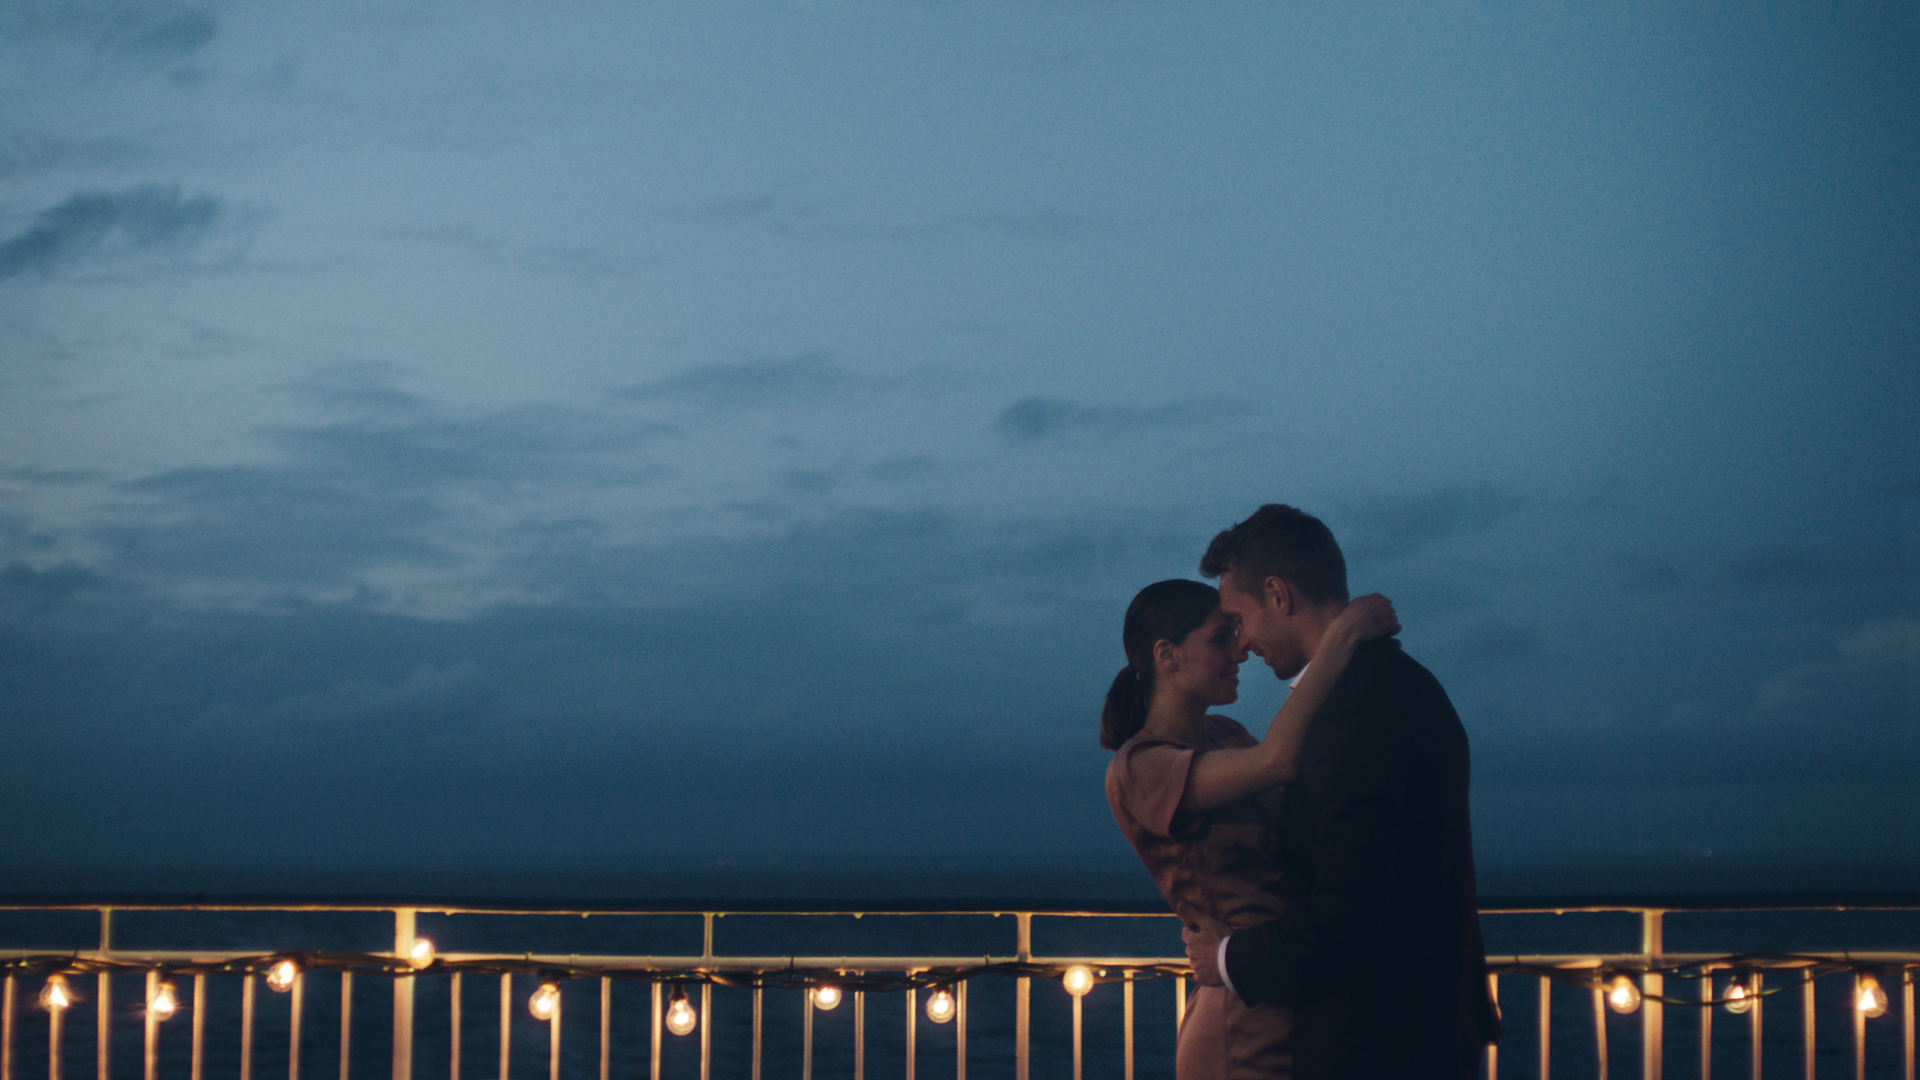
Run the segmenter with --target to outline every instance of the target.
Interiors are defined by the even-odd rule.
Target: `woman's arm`
[[[1215,749],[1196,754],[1180,806],[1182,812],[1206,812],[1293,780],[1307,727],[1347,668],[1359,643],[1396,633],[1400,630],[1391,602],[1377,593],[1353,600],[1328,628],[1298,685],[1293,688],[1259,746]]]

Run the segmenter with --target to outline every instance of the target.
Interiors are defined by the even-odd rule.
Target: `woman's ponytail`
[[[1123,646],[1130,663],[1112,680],[1102,712],[1100,746],[1115,751],[1143,728],[1152,699],[1154,667],[1153,648],[1160,639],[1179,643],[1210,617],[1219,605],[1219,593],[1213,586],[1185,579],[1173,579],[1152,584],[1138,592],[1128,608],[1123,625]]]
[[[1142,683],[1150,683],[1151,677],[1141,678],[1136,668],[1130,665],[1121,669],[1108,690],[1102,712],[1100,744],[1105,749],[1116,750],[1141,729],[1145,722],[1150,692],[1144,689]]]

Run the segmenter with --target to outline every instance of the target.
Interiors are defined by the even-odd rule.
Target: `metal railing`
[[[1154,911],[1070,908],[710,907],[513,908],[437,903],[414,905],[277,902],[212,904],[34,902],[0,905],[0,911],[84,911],[99,915],[99,947],[65,952],[2,948],[4,1030],[0,1032],[0,1080],[16,1080],[18,1030],[29,1014],[28,993],[46,1015],[48,1080],[64,1080],[63,1023],[83,979],[94,975],[96,1080],[111,1080],[112,976],[145,974],[143,1079],[159,1080],[159,1027],[183,1010],[191,1016],[190,1080],[205,1080],[208,980],[226,978],[240,981],[238,1080],[253,1080],[259,981],[287,995],[287,1080],[300,1080],[306,983],[311,972],[335,972],[339,983],[339,1078],[351,1079],[354,977],[379,977],[392,982],[392,1080],[412,1080],[415,1064],[415,985],[421,977],[450,979],[448,1080],[470,1080],[477,1072],[462,1067],[464,977],[499,977],[499,1077],[509,1077],[515,976],[540,981],[526,1008],[547,1026],[549,1080],[562,1077],[562,983],[597,979],[599,1016],[598,1077],[610,1080],[614,981],[649,983],[649,1075],[661,1080],[666,1036],[698,1032],[700,1080],[711,1080],[715,985],[752,991],[750,1080],[761,1080],[766,989],[804,990],[801,1080],[814,1080],[814,1015],[851,997],[853,1019],[852,1077],[865,1080],[867,996],[898,993],[904,998],[904,1075],[915,1080],[921,992],[928,994],[925,1024],[954,1025],[954,1080],[967,1080],[968,982],[985,977],[1009,977],[1014,983],[1011,1051],[1013,1080],[1031,1080],[1033,979],[1060,979],[1071,998],[1073,1080],[1083,1080],[1082,998],[1102,983],[1117,984],[1122,998],[1123,1080],[1135,1080],[1135,986],[1147,981],[1173,980],[1173,1027],[1184,1021],[1188,970],[1183,956],[1033,954],[1033,918],[1172,917]],[[1761,1077],[1764,1005],[1772,996],[1799,991],[1803,1075],[1814,1080],[1816,1063],[1815,981],[1832,976],[1851,978],[1852,1075],[1867,1076],[1867,1023],[1891,1012],[1900,1016],[1902,1080],[1915,1079],[1915,981],[1920,951],[1707,954],[1665,952],[1662,931],[1667,913],[1751,909],[1596,904],[1487,908],[1488,915],[1626,912],[1638,918],[1642,937],[1638,952],[1490,956],[1491,987],[1535,984],[1534,1076],[1549,1080],[1556,983],[1590,999],[1594,1075],[1609,1076],[1609,1015],[1638,1012],[1639,1076],[1661,1080],[1667,1061],[1665,1013],[1684,1006],[1699,1016],[1698,1069],[1703,1080],[1713,1076],[1713,1013],[1720,1008],[1743,1015],[1750,1034],[1747,1076]],[[734,914],[788,916],[1012,916],[1012,953],[999,956],[728,955],[714,950],[715,920]],[[366,952],[117,949],[112,938],[115,911],[274,912],[380,912],[392,918],[392,951]],[[436,951],[415,929],[422,911],[448,915],[651,915],[701,918],[702,952],[678,956]],[[1501,1075],[1501,1057],[1495,1047],[1485,1062],[1489,1079]],[[1669,982],[1696,987],[1685,997],[1669,994]],[[1860,910],[1835,903],[1795,910]],[[1894,905],[1874,910],[1920,911],[1920,905]],[[190,996],[175,980],[191,977]]]

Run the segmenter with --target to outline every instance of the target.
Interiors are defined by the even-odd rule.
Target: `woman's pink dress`
[[[1193,747],[1168,737],[1141,732],[1116,751],[1106,776],[1106,791],[1114,817],[1168,903],[1177,909],[1185,905],[1215,932],[1229,933],[1280,917],[1286,906],[1279,887],[1283,873],[1277,835],[1278,789],[1202,814],[1179,812],[1197,750],[1250,747],[1258,743],[1239,723],[1225,717],[1207,716],[1207,747]],[[1291,1076],[1293,1011],[1266,1005],[1248,1006],[1222,988],[1199,987],[1192,997],[1179,1036],[1176,1064],[1177,1080],[1272,1080]]]

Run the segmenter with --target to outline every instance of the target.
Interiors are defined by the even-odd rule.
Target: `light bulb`
[[[697,1015],[691,1005],[683,987],[675,986],[666,1011],[665,1025],[670,1032],[677,1036],[685,1036],[693,1031],[697,1022]]]
[[[831,985],[823,985],[813,989],[812,996],[815,1007],[823,1011],[832,1010],[841,1002],[842,993],[839,987]]]
[[[1730,1013],[1743,1014],[1751,1010],[1755,1001],[1753,994],[1745,978],[1737,976],[1729,985],[1726,993],[1725,1007]]]
[[[426,938],[417,938],[411,947],[407,959],[409,966],[417,970],[427,968],[435,961],[435,948],[433,942]]]
[[[60,975],[52,975],[48,980],[39,996],[39,1002],[42,1008],[51,1011],[63,1010],[72,1004],[72,998],[65,978]]]
[[[1867,1018],[1876,1018],[1884,1015],[1888,1010],[1888,998],[1876,977],[1869,973],[1859,973],[1857,980],[1855,1002],[1855,1009]]]
[[[178,1003],[174,984],[165,981],[159,983],[148,1005],[149,1011],[158,1019],[163,1021],[171,1018],[177,1011]]]
[[[1631,1014],[1641,1006],[1642,994],[1631,978],[1623,973],[1612,977],[1607,986],[1606,995],[1609,1006],[1616,1012],[1622,1014]]]
[[[1068,993],[1076,997],[1082,997],[1090,991],[1094,984],[1094,977],[1091,969],[1083,965],[1076,965],[1067,968],[1062,977],[1063,984]]]
[[[266,982],[269,988],[276,992],[284,993],[289,992],[299,971],[298,966],[291,960],[282,960],[272,965],[266,977]]]
[[[560,990],[556,983],[549,981],[542,983],[529,1000],[529,1012],[535,1019],[544,1021],[551,1020],[559,1009]]]
[[[930,1021],[936,1024],[943,1024],[953,1020],[956,1014],[957,1004],[953,994],[946,986],[936,986],[928,998],[926,1005],[926,1013]]]

